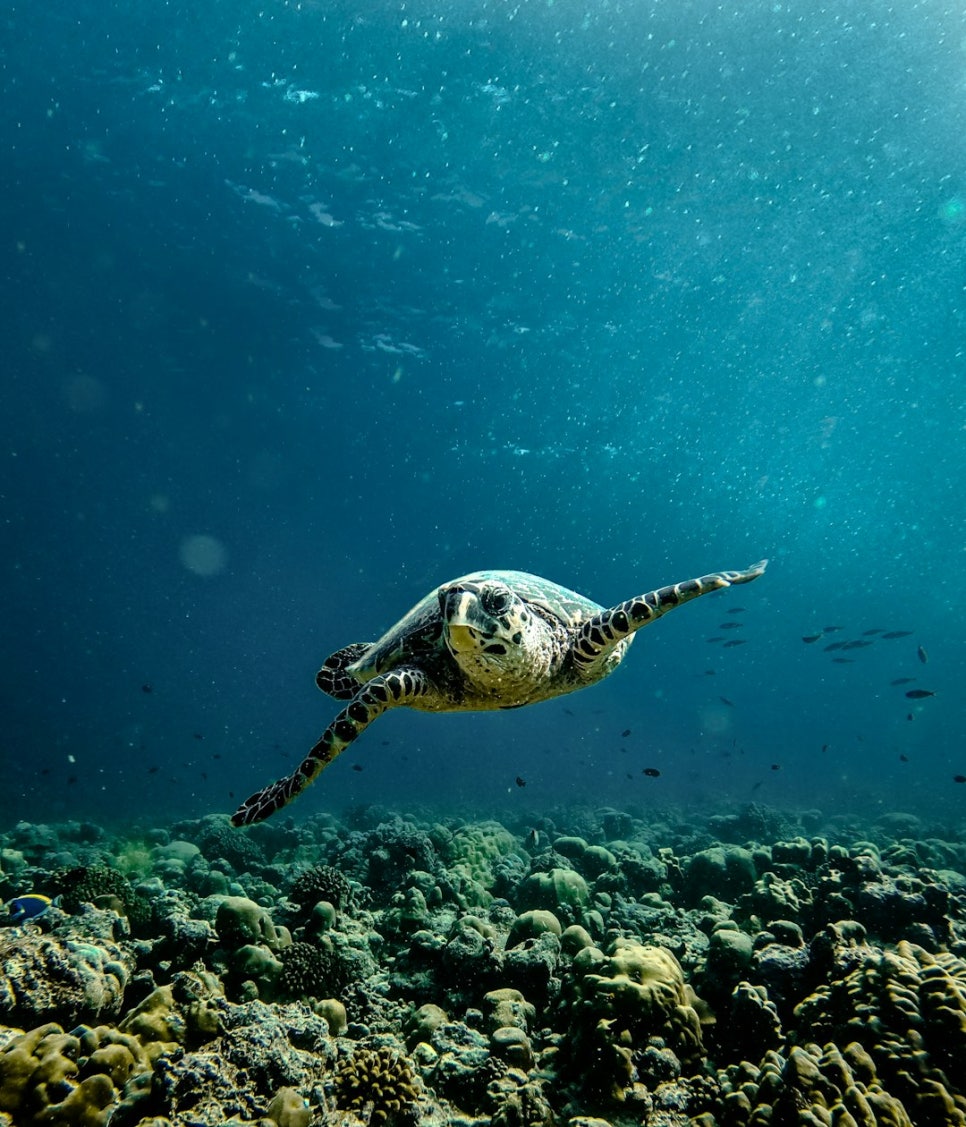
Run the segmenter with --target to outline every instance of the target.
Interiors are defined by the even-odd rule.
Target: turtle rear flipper
[[[347,667],[360,658],[371,647],[373,643],[353,643],[330,655],[324,662],[316,677],[316,683],[320,690],[336,699],[345,700],[353,698],[359,690],[360,682],[344,672]]]
[[[234,826],[246,826],[266,819],[293,800],[380,715],[389,708],[411,705],[416,699],[435,693],[435,685],[425,673],[415,668],[405,667],[377,676],[357,689],[354,699],[338,714],[292,774],[273,783],[246,799],[230,818]]]
[[[714,573],[655,590],[624,602],[592,617],[579,628],[574,639],[573,654],[575,667],[588,673],[638,630],[676,607],[712,591],[752,581],[764,573],[768,560],[763,560],[743,571],[726,571]]]

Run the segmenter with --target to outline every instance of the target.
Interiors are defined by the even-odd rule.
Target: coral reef
[[[110,1020],[120,1013],[133,961],[119,946],[101,940],[93,942],[28,932],[0,939],[0,1012],[8,1024],[27,1027],[38,1023],[57,1022],[70,1026],[83,1021]]]
[[[0,1124],[104,1127],[206,1127],[228,1123],[305,1127],[318,1123],[410,1125],[446,1121],[462,1127],[589,1127],[645,1121],[649,1127],[966,1126],[966,847],[897,814],[868,826],[780,814],[755,805],[705,823],[669,812],[647,822],[625,811],[574,809],[526,826],[405,818],[374,808],[347,825],[330,816],[237,833],[220,816],[117,836],[91,824],[19,825],[0,837],[2,880],[9,897],[40,888],[61,896],[40,918],[0,930]]]

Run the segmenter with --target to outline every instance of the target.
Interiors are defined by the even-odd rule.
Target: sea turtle
[[[376,643],[353,643],[328,657],[316,677],[319,688],[334,698],[348,702],[292,774],[273,783],[245,800],[231,818],[236,827],[263,821],[295,798],[386,709],[404,706],[431,712],[510,709],[559,696],[602,680],[620,664],[637,630],[679,605],[712,591],[756,579],[766,570],[764,560],[745,570],[717,572],[646,593],[607,609],[581,595],[535,575],[514,571],[479,571],[434,588]]]

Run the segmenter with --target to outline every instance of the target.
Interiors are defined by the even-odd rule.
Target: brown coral
[[[834,1038],[839,1044],[855,1040],[867,1050],[885,1087],[903,1101],[919,1127],[953,1127],[966,1124],[966,1099],[959,1089],[960,1079],[966,1072],[966,962],[948,953],[933,955],[917,945],[902,940],[893,951],[874,952],[861,967],[813,993],[794,1010],[803,1037]]]
[[[401,1124],[416,1120],[416,1104],[419,1096],[415,1076],[407,1059],[386,1046],[376,1048],[362,1046],[340,1064],[334,1080],[334,1093],[339,1110],[360,1112],[372,1124]]]

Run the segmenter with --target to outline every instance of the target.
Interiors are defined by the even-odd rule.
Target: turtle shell
[[[402,664],[420,665],[422,655],[438,653],[442,644],[442,620],[439,595],[441,591],[462,582],[499,581],[511,589],[526,603],[559,621],[566,629],[571,630],[603,610],[602,606],[575,592],[535,575],[517,571],[477,571],[442,584],[422,599],[345,671],[362,683]]]

